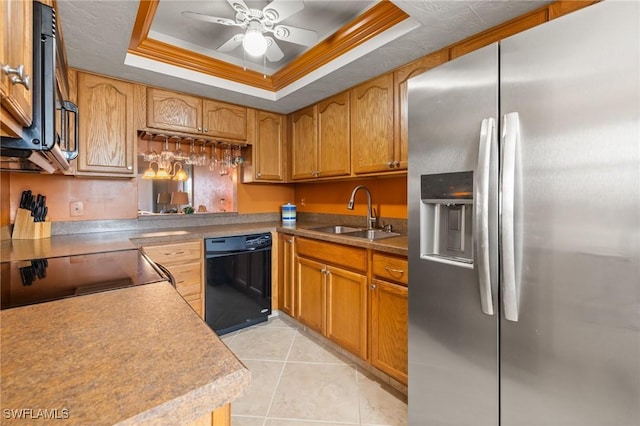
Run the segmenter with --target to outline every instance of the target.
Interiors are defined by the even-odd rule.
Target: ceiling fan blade
[[[272,22],[276,23],[300,11],[304,8],[304,2],[299,0],[275,0],[266,6],[262,10],[264,16]]]
[[[180,13],[185,17],[202,21],[220,24],[228,26],[238,26],[238,24],[233,20],[226,18],[222,18],[189,11],[184,11]]]
[[[227,0],[227,1],[230,5],[236,12],[237,13],[238,12],[249,15],[249,8],[245,3],[243,0]]]
[[[306,46],[310,46],[316,43],[318,39],[317,35],[315,31],[284,25],[279,25],[273,28],[273,32],[274,36],[278,39]]]
[[[241,44],[244,37],[244,33],[240,33],[235,35],[228,40],[217,49],[218,51],[223,52],[229,52],[235,49]]]
[[[277,62],[281,60],[284,56],[284,54],[273,38],[269,37],[264,37],[267,41],[268,45],[265,55],[269,62]]]

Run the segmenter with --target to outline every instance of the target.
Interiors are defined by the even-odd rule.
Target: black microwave
[[[56,77],[56,66],[61,54],[60,48],[56,42],[56,15],[54,9],[39,2],[33,2],[33,66],[31,82],[33,115],[31,127],[23,128],[22,138],[0,137],[0,169],[8,170],[39,171],[49,173],[70,169],[69,161],[78,156],[78,110],[76,104],[62,99]],[[66,79],[66,71],[58,71]]]

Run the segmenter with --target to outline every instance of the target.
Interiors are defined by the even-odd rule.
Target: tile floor
[[[336,426],[340,425],[393,426],[403,426],[407,424],[407,406],[401,394],[388,386],[382,385],[365,371],[342,356],[323,347],[281,318],[275,317],[265,323],[225,335],[221,338],[252,372],[252,382],[246,394],[232,404],[232,426]]]

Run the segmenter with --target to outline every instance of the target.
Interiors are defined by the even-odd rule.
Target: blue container
[[[281,206],[282,210],[282,220],[283,224],[287,225],[288,224],[295,224],[296,222],[296,206],[290,203]]]

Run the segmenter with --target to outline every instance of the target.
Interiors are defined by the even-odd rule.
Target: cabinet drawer
[[[394,256],[377,252],[374,252],[372,258],[372,269],[373,275],[386,280],[389,280],[408,285],[408,260],[404,257]]]
[[[183,297],[191,294],[201,294],[201,263],[198,262],[180,265],[176,265],[168,267],[176,282],[176,288]]]
[[[317,259],[335,265],[341,266],[350,269],[365,271],[367,266],[366,254],[366,250],[362,248],[353,247],[339,244],[329,243],[317,240],[298,238],[296,244],[297,250],[297,254],[301,256]]]
[[[144,247],[144,252],[152,258],[152,260],[163,265],[164,266],[169,267],[170,265],[182,263],[186,261],[201,261],[201,248],[203,243],[200,240],[191,242],[153,246]]]

